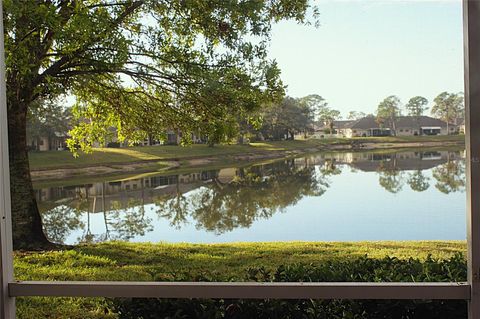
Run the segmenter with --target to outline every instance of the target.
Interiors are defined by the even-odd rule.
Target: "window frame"
[[[480,0],[463,0],[464,57],[465,69],[465,116],[467,200],[467,259],[468,275],[467,282],[453,283],[391,283],[327,282],[304,283],[300,282],[276,283],[229,282],[151,282],[45,281],[16,281],[13,274],[12,221],[11,215],[8,142],[3,26],[3,21],[0,22],[0,204],[0,318],[15,318],[15,297],[26,296],[109,297],[201,298],[292,299],[310,298],[315,299],[450,299],[467,300],[469,305],[468,319],[480,319],[480,196],[471,196],[480,193]],[[0,16],[2,16],[2,5],[0,1]]]

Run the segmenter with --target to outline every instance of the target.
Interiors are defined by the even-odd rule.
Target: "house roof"
[[[362,118],[345,125],[345,128],[358,129],[364,129],[379,128],[379,124],[376,122],[376,118],[372,116],[368,116],[363,118]]]
[[[353,122],[355,122],[351,120],[339,120],[333,122],[333,127],[336,129],[340,129],[344,128],[347,125]],[[329,129],[329,126],[321,122],[317,122],[319,123],[314,124],[314,129],[318,131],[326,129]]]
[[[333,123],[335,128],[340,129],[341,129],[354,122],[353,120],[340,120],[338,121],[334,121],[334,123]]]
[[[445,121],[427,116],[420,116],[417,124],[417,120],[415,117],[409,116],[404,116],[399,118],[397,123],[397,127],[415,127],[419,126],[424,127],[446,127],[447,123]]]
[[[397,125],[396,123],[397,128],[403,128],[405,127],[410,128],[419,126],[424,127],[446,127],[446,122],[439,119],[434,118],[427,116],[420,116],[417,123],[416,117],[410,116],[402,116],[398,118]],[[345,128],[358,129],[369,129],[380,128],[380,126],[377,122],[375,117],[369,116],[358,120],[346,125],[345,124]]]

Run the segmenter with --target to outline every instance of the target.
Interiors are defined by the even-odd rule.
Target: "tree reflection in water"
[[[326,190],[328,183],[323,174],[313,166],[295,164],[295,159],[278,162],[271,164],[238,169],[235,177],[231,182],[223,183],[217,177],[213,177],[211,183],[201,188],[190,197],[186,198],[177,193],[176,197],[158,205],[158,213],[160,217],[169,219],[172,226],[179,228],[186,222],[189,216],[196,221],[196,228],[220,234],[230,231],[238,227],[250,227],[255,220],[269,218],[275,213],[295,204],[304,196],[321,196]]]
[[[417,192],[422,192],[426,190],[430,187],[429,183],[430,179],[429,177],[425,176],[421,170],[416,170],[416,171],[409,173],[408,176],[407,182],[412,190],[413,190]]]
[[[389,162],[381,161],[379,169],[379,184],[386,190],[391,193],[397,193],[401,191],[403,187],[404,183],[404,176],[403,172],[399,169],[396,156],[394,154]]]
[[[48,210],[43,216],[43,225],[47,236],[52,242],[57,243],[64,243],[70,232],[76,229],[85,227],[84,223],[81,220],[82,211],[67,205],[61,205]]]
[[[79,242],[98,242],[110,240],[128,240],[138,236],[142,236],[153,230],[152,219],[145,215],[145,203],[143,197],[137,198],[129,198],[126,202],[114,201],[110,201],[107,209],[105,201],[105,183],[102,183],[102,192],[100,196],[88,194],[92,185],[85,185],[82,190],[75,193],[75,200],[70,200],[66,203],[53,208],[44,210],[40,207],[43,212],[42,217],[44,229],[49,240],[56,243],[63,243],[72,231],[80,228],[83,229],[83,234],[76,240]],[[91,215],[99,213],[103,214],[103,218],[105,229],[104,234],[94,234],[91,229]],[[83,222],[81,216],[85,214],[86,220],[87,221]]]
[[[154,200],[157,208],[157,213],[159,217],[164,218],[170,221],[170,226],[180,229],[182,225],[186,224],[188,215],[190,201],[189,200],[180,189],[179,179],[177,177],[176,182],[176,189],[174,198],[168,199],[172,196],[160,196]]]
[[[111,234],[109,239],[122,240],[128,240],[138,236],[143,236],[148,232],[153,231],[152,219],[145,216],[145,207],[140,200],[130,199],[125,207],[118,202],[112,202],[111,212],[109,214],[111,218],[108,220],[114,220],[107,223],[110,227],[109,233]]]
[[[393,193],[397,193],[401,191],[406,182],[413,191],[420,192],[426,191],[430,186],[430,178],[426,176],[423,172],[428,166],[429,160],[435,165],[432,169],[432,177],[436,180],[435,187],[443,193],[448,194],[454,192],[462,192],[465,188],[465,163],[458,152],[446,152],[445,159],[441,159],[442,163],[437,163],[438,159],[424,158],[420,155],[420,160],[412,163],[406,163],[407,159],[399,159],[397,154],[390,154],[381,160],[378,168],[379,184],[387,191]],[[402,170],[413,170],[413,172],[405,172]],[[433,152],[427,153],[431,157]]]
[[[465,161],[451,160],[450,159],[444,164],[440,165],[432,170],[432,175],[437,181],[435,187],[441,192],[447,194],[454,192],[465,191]]]
[[[438,152],[420,153],[410,152],[395,154],[343,153],[282,160],[267,164],[171,176],[156,176],[143,179],[101,183],[69,187],[62,187],[38,190],[39,201],[45,230],[50,240],[60,243],[65,242],[74,231],[83,230],[76,242],[94,242],[110,240],[129,240],[143,236],[153,230],[153,218],[166,219],[173,228],[180,229],[190,223],[194,223],[196,228],[217,234],[222,234],[238,228],[249,228],[255,221],[271,218],[274,214],[282,212],[288,207],[296,205],[302,198],[322,196],[332,184],[332,176],[342,174],[343,167],[350,167],[346,174],[376,172],[380,186],[390,193],[398,194],[407,184],[414,192],[425,192],[434,183],[436,189],[446,194],[465,190],[465,165],[459,152]],[[98,235],[91,230],[94,217],[97,228],[100,221],[104,228]],[[146,209],[152,210],[154,214],[147,213]],[[425,174],[426,170],[430,170],[432,174]]]

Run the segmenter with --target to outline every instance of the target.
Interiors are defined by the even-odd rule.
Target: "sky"
[[[287,86],[287,94],[294,97],[301,97],[310,94],[319,94],[329,102],[329,106],[342,112],[344,116],[351,110],[374,113],[381,100],[390,95],[398,95],[404,104],[413,96],[421,95],[428,98],[430,107],[435,96],[444,91],[455,92],[463,92],[463,55],[462,6],[460,0],[318,0],[317,4],[320,12],[320,27],[304,26],[289,21],[276,24],[273,29],[269,56],[277,61],[282,71],[282,79]]]

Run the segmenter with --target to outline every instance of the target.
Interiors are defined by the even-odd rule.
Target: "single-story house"
[[[387,127],[379,125],[374,116],[368,116],[346,124],[342,127],[338,128],[337,136],[348,137],[346,138],[357,137],[386,136],[394,135],[401,136],[430,135],[447,135],[447,123],[441,120],[427,116],[421,116],[417,118],[412,116],[402,116],[397,119],[395,132],[394,132],[392,127]],[[449,135],[458,132],[458,126],[454,124],[448,124]]]
[[[328,136],[337,137],[342,137],[343,135],[343,131],[346,125],[348,125],[354,122],[356,122],[352,120],[338,120],[333,122],[333,131],[331,135],[330,132],[330,127],[328,124],[324,123],[319,123],[314,125],[314,137],[319,138],[330,137]]]
[[[55,132],[50,136],[44,135],[33,137],[27,137],[27,143],[30,150],[37,151],[66,150],[66,141],[69,136],[65,133],[59,132]]]

